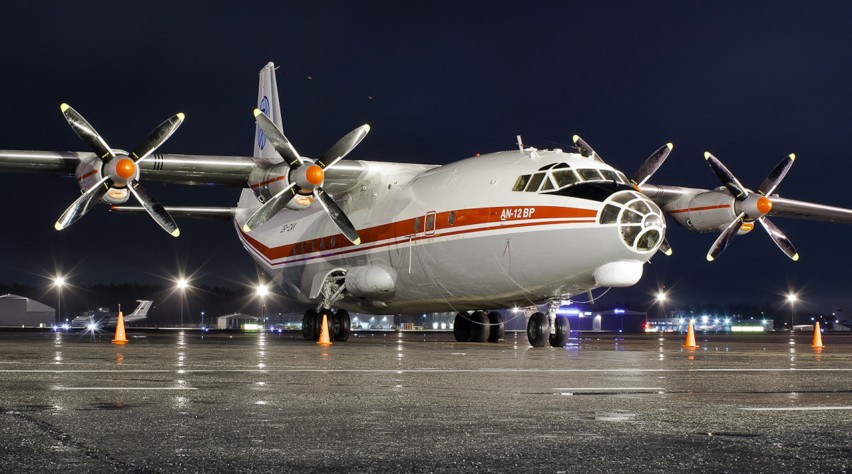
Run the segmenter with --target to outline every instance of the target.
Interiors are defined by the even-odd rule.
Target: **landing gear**
[[[550,335],[550,325],[549,320],[546,315],[540,312],[536,312],[530,316],[527,327],[527,333],[530,344],[534,347],[545,347],[546,344]]]
[[[562,299],[553,299],[548,301],[548,309],[547,314],[537,312],[531,315],[527,327],[527,333],[530,344],[534,347],[543,347],[549,342],[552,347],[563,347],[568,343],[570,331],[570,324],[567,316],[563,315],[557,315],[556,312],[561,303]]]
[[[505,331],[502,316],[497,312],[476,311],[471,314],[464,312],[459,313],[455,316],[453,333],[457,342],[497,342],[504,338]]]
[[[329,309],[322,308],[320,312],[310,309],[305,312],[302,321],[302,330],[303,338],[308,341],[318,341],[321,334],[322,319],[324,314],[326,316],[329,334],[329,337],[341,342],[348,340],[351,333],[351,323],[349,313],[343,309],[333,312]]]

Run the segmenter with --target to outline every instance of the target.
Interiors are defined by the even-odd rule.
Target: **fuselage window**
[[[420,232],[421,226],[421,217],[417,217],[415,220],[414,225],[414,231],[415,233]]]
[[[560,170],[552,172],[552,176],[556,182],[557,188],[562,188],[569,185],[575,184],[578,180],[576,174],[571,170]]]
[[[324,238],[320,240],[320,250],[324,250],[325,248],[325,240]]]
[[[545,174],[543,173],[535,173],[531,178],[526,188],[526,192],[536,192],[541,184],[544,178]]]
[[[430,232],[435,230],[435,214],[428,214],[426,217],[426,222],[425,220],[426,228],[426,232]]]
[[[513,191],[523,191],[530,177],[530,175],[523,175],[518,177],[513,187]]]
[[[453,211],[451,211],[448,216],[448,222],[451,226],[455,224],[456,219],[455,212]]]
[[[583,181],[599,181],[603,179],[599,172],[595,169],[581,169],[577,171],[580,175],[580,176]]]
[[[336,236],[332,236],[330,242],[330,248],[334,248],[335,246]]]

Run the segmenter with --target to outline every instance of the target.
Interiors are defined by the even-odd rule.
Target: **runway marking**
[[[172,391],[191,391],[198,390],[198,388],[192,387],[53,387],[52,390],[61,391],[95,391],[99,390],[116,391]]]
[[[769,407],[747,408],[739,408],[740,410],[747,411],[823,411],[846,410],[852,410],[852,406],[828,406],[824,407],[814,406],[809,407]]]
[[[791,373],[800,372],[852,372],[852,368],[714,368],[668,369],[620,368],[608,369],[526,369],[504,368],[456,369],[439,369],[433,368],[415,369],[337,369],[303,368],[225,369],[197,369],[178,368],[174,369],[14,369],[0,369],[0,374],[7,373],[43,373],[47,374],[98,373],[109,374],[132,373],[271,373],[322,373],[326,372],[345,373],[497,373],[677,373],[752,372],[787,372]]]
[[[598,388],[592,387],[579,387],[577,388],[552,388],[552,390],[557,391],[626,391],[661,391],[666,389],[659,387],[602,387]]]

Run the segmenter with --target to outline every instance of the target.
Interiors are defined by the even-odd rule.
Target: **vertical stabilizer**
[[[275,71],[275,67],[273,62],[269,62],[261,70],[259,74],[259,85],[258,92],[257,107],[268,116],[279,129],[283,129],[282,122]],[[283,162],[282,158],[276,153],[274,149],[269,143],[260,127],[256,125],[255,141],[253,157],[262,158],[271,163]]]

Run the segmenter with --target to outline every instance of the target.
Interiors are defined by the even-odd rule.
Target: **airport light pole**
[[[664,316],[664,305],[667,300],[667,293],[662,289],[657,292],[655,299],[659,307],[661,318],[665,319]]]
[[[61,300],[62,288],[66,282],[65,278],[61,275],[56,275],[53,280],[53,284],[57,289],[57,311],[56,315],[55,322],[61,322]]]
[[[265,321],[265,299],[269,292],[268,284],[260,283],[256,288],[256,294],[260,299],[260,313],[259,315],[260,319]]]
[[[790,330],[791,334],[793,333],[794,321],[794,312],[795,304],[798,300],[797,294],[793,292],[789,292],[786,297],[787,302],[790,304],[790,311],[791,309],[790,318]]]
[[[181,291],[180,304],[180,327],[182,328],[184,324],[183,319],[183,310],[185,295],[185,291],[189,284],[187,280],[183,276],[177,280],[176,285],[177,289]]]

